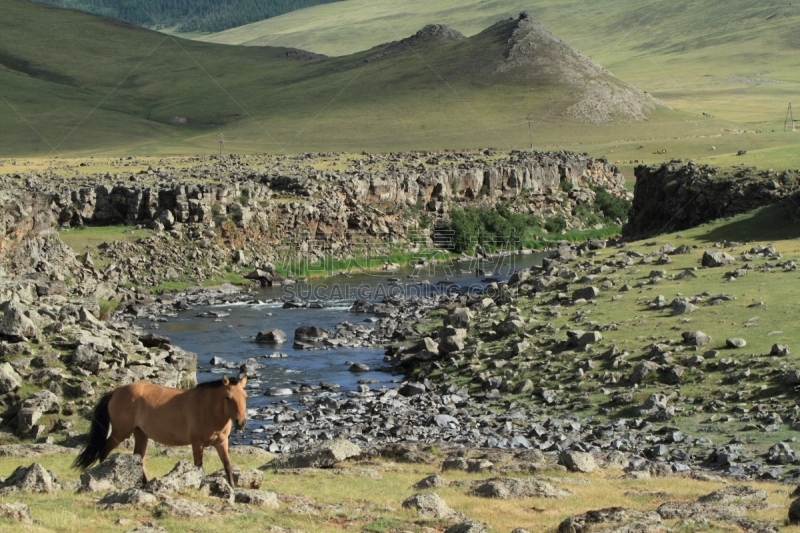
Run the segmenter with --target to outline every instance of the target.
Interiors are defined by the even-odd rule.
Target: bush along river
[[[135,320],[137,325],[169,338],[171,343],[198,354],[197,382],[219,379],[223,375],[248,375],[248,423],[244,432],[232,435],[232,443],[258,445],[274,452],[288,451],[317,440],[345,437],[366,442],[448,441],[487,445],[505,444],[502,439],[487,439],[467,421],[483,415],[481,405],[471,400],[466,390],[437,389],[432,383],[405,382],[404,371],[431,350],[414,326],[425,319],[427,311],[464,298],[483,298],[516,271],[541,264],[544,252],[525,255],[511,255],[480,262],[459,262],[390,273],[341,275],[274,287],[244,290],[228,285],[215,289],[192,289],[173,297],[165,297]],[[402,341],[415,347],[401,358],[387,354],[387,346]]]

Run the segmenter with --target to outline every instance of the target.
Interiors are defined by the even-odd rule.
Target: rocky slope
[[[657,107],[668,107],[664,103],[626,83],[615,78],[613,74],[551,33],[529,13],[525,12],[515,19],[500,22],[486,30],[486,34],[510,34],[502,50],[502,57],[493,62],[493,76],[512,82],[539,85],[565,85],[569,87],[568,99],[573,101],[562,114],[584,122],[602,123],[616,119],[635,120],[646,120]]]
[[[633,239],[690,228],[717,219],[741,214],[766,205],[772,204],[795,193],[800,185],[800,172],[788,170],[780,173],[769,170],[758,170],[754,167],[726,170],[695,163],[678,160],[650,166],[642,165],[635,168],[636,181],[633,199],[633,213],[622,231],[625,237]]]

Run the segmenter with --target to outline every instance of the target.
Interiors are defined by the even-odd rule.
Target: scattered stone
[[[591,473],[598,467],[592,455],[588,453],[569,450],[565,450],[559,455],[560,462],[566,466],[571,471],[576,472]]]
[[[31,514],[28,505],[18,502],[2,502],[0,505],[0,518],[12,520],[28,524],[32,524]]]
[[[450,508],[438,494],[433,493],[426,493],[416,494],[406,499],[402,504],[403,508],[416,510],[421,518],[432,519],[450,520],[454,521],[459,520],[465,520],[466,518],[463,514]]]
[[[255,341],[258,343],[262,343],[277,344],[284,343],[287,339],[285,332],[279,329],[266,329],[258,332]]]
[[[277,493],[273,491],[267,491],[247,489],[236,489],[234,498],[235,502],[250,505],[275,509],[279,507],[279,502]]]
[[[30,493],[51,493],[61,489],[56,477],[52,472],[48,471],[38,463],[34,463],[26,467],[22,466],[17,467],[8,478],[0,482],[0,495],[4,495],[17,492]]]
[[[271,468],[279,469],[286,468],[327,468],[350,458],[357,457],[362,453],[358,445],[343,439],[337,439],[331,441],[318,443],[309,447],[302,451],[288,454],[277,458],[263,466],[262,469]]]
[[[543,498],[563,498],[574,494],[570,491],[565,489],[557,488],[547,483],[531,478],[496,478],[485,481],[472,491],[474,495],[483,497],[504,499],[536,497]]]
[[[80,477],[82,491],[101,492],[108,492],[121,491],[126,489],[139,487],[143,479],[142,459],[140,455],[136,454],[119,453],[111,456],[98,465],[83,472]]]
[[[138,507],[147,506],[154,504],[158,501],[156,497],[149,492],[134,488],[132,488],[119,492],[111,492],[106,494],[103,498],[99,500],[98,504],[105,506],[112,507],[122,505]]]
[[[431,488],[436,488],[448,486],[449,482],[442,476],[437,474],[434,474],[425,478],[424,478],[415,484],[413,488],[420,490]]]
[[[170,472],[159,478],[155,478],[149,481],[145,486],[145,490],[154,493],[162,493],[167,494],[189,488],[198,489],[201,485],[205,476],[203,469],[186,460],[180,460],[173,468]]]
[[[747,343],[746,343],[745,339],[741,338],[727,338],[726,341],[726,346],[729,348],[741,348],[745,347]]]

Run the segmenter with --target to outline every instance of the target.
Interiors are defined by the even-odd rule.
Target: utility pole
[[[533,152],[532,130],[533,113],[529,113],[528,117],[527,115],[527,120],[529,128],[530,151]]]
[[[225,144],[224,136],[223,134],[219,134],[218,141],[218,156],[220,156],[224,154],[225,150],[224,142]]]
[[[793,118],[792,107],[791,101],[788,104],[787,113],[784,124],[784,131],[787,131],[787,126],[789,127],[789,131],[796,132],[795,126],[795,122]]]

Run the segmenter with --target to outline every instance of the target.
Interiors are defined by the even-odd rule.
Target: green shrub
[[[114,300],[108,300],[100,299],[98,303],[99,305],[99,320],[107,321],[119,305],[119,302]]]
[[[611,220],[619,219],[624,222],[628,220],[632,212],[632,203],[626,199],[614,197],[606,190],[600,187],[594,187],[593,190],[595,193],[595,205],[603,214],[606,219]]]
[[[573,190],[573,185],[571,181],[564,179],[562,179],[559,184],[560,188],[562,191],[567,193]]]
[[[562,233],[566,230],[567,226],[567,222],[562,215],[556,215],[545,220],[544,228],[550,233]]]
[[[450,218],[441,229],[448,230],[453,233],[449,236],[456,252],[464,252],[471,251],[475,244],[480,244],[490,250],[517,247],[528,230],[537,225],[537,218],[513,213],[506,206],[500,205],[494,209],[469,207],[464,209],[453,209],[450,214]]]

